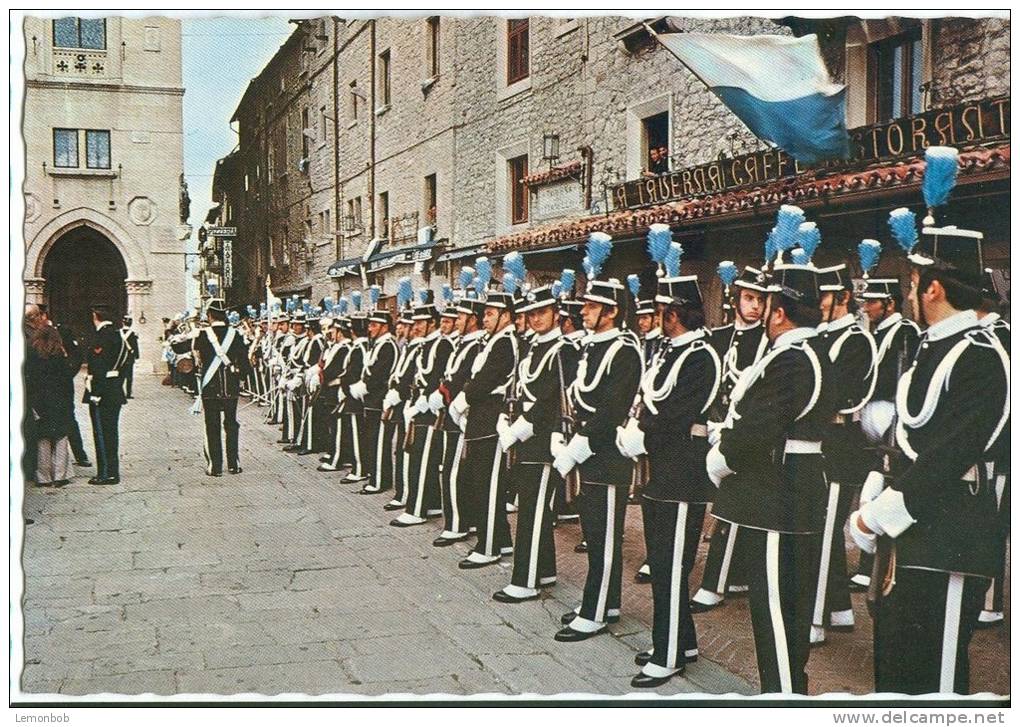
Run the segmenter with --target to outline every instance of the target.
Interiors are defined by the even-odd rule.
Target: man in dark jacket
[[[125,401],[120,371],[128,353],[123,340],[112,322],[112,311],[108,306],[99,305],[92,308],[93,323],[96,329],[92,345],[87,357],[87,372],[83,402],[88,404],[93,430],[97,464],[97,475],[89,480],[89,484],[106,485],[119,483],[119,413]]]

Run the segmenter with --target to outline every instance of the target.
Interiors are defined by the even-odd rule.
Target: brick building
[[[992,265],[1008,258],[1008,221],[993,212],[1009,202],[1009,21],[998,19],[805,20],[796,18],[648,19],[652,29],[750,34],[816,34],[833,79],[847,84],[847,118],[855,159],[809,171],[761,142],[633,18],[490,17],[301,21],[276,56],[250,85],[235,115],[248,183],[240,208],[238,244],[254,259],[234,286],[254,292],[271,271],[274,291],[315,297],[377,282],[390,294],[398,276],[409,274],[434,288],[476,254],[522,250],[536,282],[580,262],[580,245],[591,230],[606,229],[618,243],[610,273],[624,273],[645,265],[643,238],[651,222],[670,223],[685,248],[685,269],[699,274],[717,303],[720,292],[712,271],[720,258],[755,263],[779,203],[799,203],[823,231],[819,261],[850,257],[862,237],[888,238],[885,216],[894,205],[920,206],[920,159],[927,144],[947,143],[961,148],[964,160],[958,190],[947,211],[947,221],[983,228]],[[887,254],[881,272],[897,272],[897,255]]]

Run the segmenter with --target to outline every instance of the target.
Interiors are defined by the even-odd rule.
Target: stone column
[[[25,300],[26,304],[40,304],[45,303],[45,278],[24,278]]]
[[[138,335],[141,354],[139,374],[142,370],[156,373],[163,362],[161,356],[162,352],[157,339],[162,333],[161,322],[150,307],[152,287],[152,280],[145,280],[130,279],[125,281],[128,300],[127,314],[133,318],[133,326]]]

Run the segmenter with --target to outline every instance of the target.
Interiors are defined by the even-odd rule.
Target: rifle
[[[510,378],[507,384],[507,392],[504,398],[504,402],[507,410],[508,422],[512,423],[516,417],[518,399],[517,396],[518,372],[518,367],[520,362],[515,358]],[[505,461],[506,469],[510,470],[513,466],[516,460],[516,453],[513,447],[505,455]]]
[[[562,346],[556,353],[557,366],[559,381],[559,389],[561,424],[562,431],[565,441],[569,441],[575,433],[576,427],[576,418],[567,393],[567,387],[563,374],[561,354]],[[576,466],[565,476],[565,500],[567,504],[571,503],[580,495],[580,474]]]

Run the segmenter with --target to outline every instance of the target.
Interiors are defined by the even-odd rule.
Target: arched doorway
[[[45,296],[52,320],[68,325],[78,336],[88,338],[92,328],[90,308],[98,303],[110,306],[117,317],[124,315],[127,308],[127,267],[119,249],[104,235],[90,226],[81,226],[68,231],[55,241],[46,254],[43,266],[43,276],[45,280]]]

